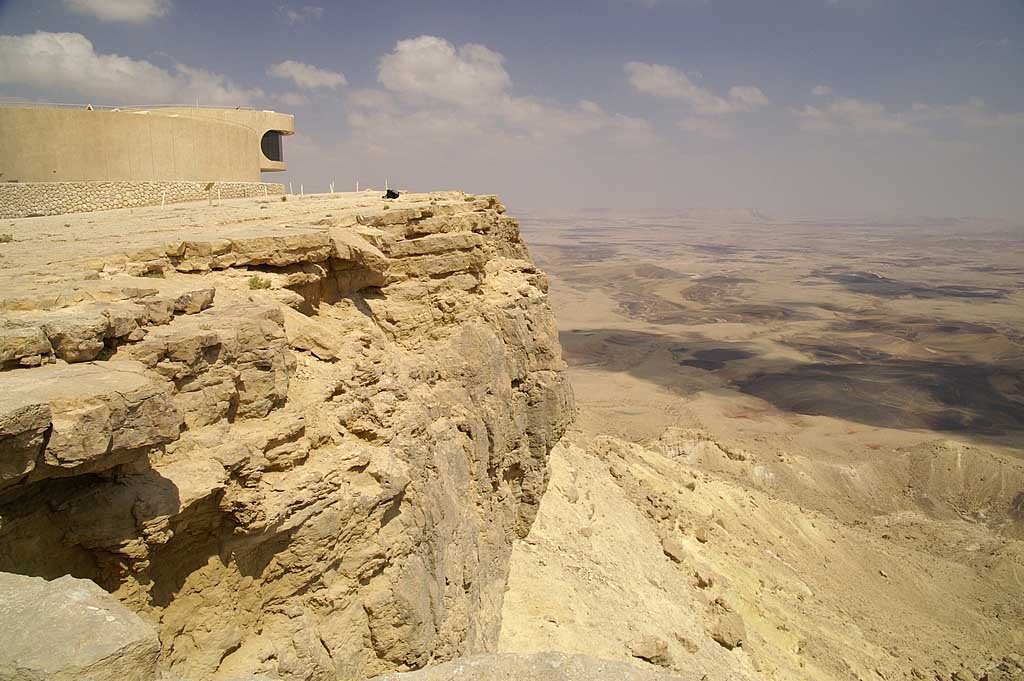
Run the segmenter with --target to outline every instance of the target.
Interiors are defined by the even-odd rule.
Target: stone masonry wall
[[[27,217],[144,206],[217,198],[236,198],[283,194],[284,188],[281,183],[214,182],[208,191],[209,182],[175,181],[158,181],[140,182],[121,181],[115,182],[0,183],[0,218]]]

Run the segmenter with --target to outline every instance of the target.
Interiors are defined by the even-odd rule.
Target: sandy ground
[[[662,666],[697,679],[948,679],[999,678],[1024,645],[1024,228],[974,221],[906,221],[892,224],[770,220],[749,212],[648,217],[526,216],[522,227],[534,257],[552,278],[551,294],[580,410],[577,432],[553,453],[551,483],[532,533],[516,547],[505,604],[501,648],[506,651],[563,650]]]

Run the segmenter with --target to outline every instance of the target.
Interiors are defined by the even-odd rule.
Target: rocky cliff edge
[[[94,581],[158,631],[160,673],[168,678],[227,679],[257,676],[297,680],[366,678],[495,647],[512,540],[527,533],[547,482],[547,455],[571,421],[573,405],[542,274],[532,263],[514,221],[495,197],[450,193],[405,195],[392,203],[368,193],[183,206],[6,221],[0,264],[0,570],[52,580],[66,574]]]

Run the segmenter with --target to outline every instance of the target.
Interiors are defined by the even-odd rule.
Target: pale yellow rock
[[[156,678],[159,645],[155,630],[91,581],[65,576],[49,582],[37,577],[0,573],[0,646],[0,681],[150,681]]]
[[[417,671],[376,677],[375,681],[699,681],[700,677],[692,673],[674,674],[650,665],[646,667],[581,655],[569,655],[558,652],[546,652],[538,654],[489,654],[475,655]]]
[[[1,442],[7,458],[26,462],[19,466],[34,479],[103,470],[123,462],[142,448],[158,446],[177,439],[181,420],[167,387],[147,376],[144,365],[129,361],[118,361],[105,364],[53,365],[11,372],[3,376],[0,397],[0,417],[8,434]],[[38,440],[43,418],[48,434],[44,444]],[[9,470],[6,485],[18,481],[18,475]]]
[[[161,672],[173,679],[287,678],[296,681],[353,680],[494,648],[513,538],[527,534],[547,483],[547,455],[573,418],[573,402],[542,277],[529,260],[514,221],[500,214],[496,199],[455,193],[407,194],[389,205],[369,194],[309,196],[293,201],[227,200],[219,205],[37,219],[36,232],[74,238],[70,242],[17,241],[0,275],[0,309],[10,320],[0,328],[39,328],[57,357],[80,363],[13,369],[23,360],[48,353],[39,335],[28,331],[10,342],[0,381],[0,559],[0,569],[87,575],[158,627]],[[444,231],[409,243],[416,225],[444,215]]]
[[[655,636],[647,635],[633,642],[629,647],[629,651],[632,656],[660,666],[667,666],[671,660],[668,650],[668,646],[665,641]]]
[[[48,356],[52,354],[52,346],[40,327],[32,326],[12,326],[0,327],[0,367],[8,368],[20,364],[24,365],[27,358]]]
[[[75,310],[62,311],[44,316],[40,325],[50,342],[57,357],[71,363],[91,360],[98,356],[104,347],[103,339],[108,335],[110,324],[109,319],[98,309],[88,306]]]

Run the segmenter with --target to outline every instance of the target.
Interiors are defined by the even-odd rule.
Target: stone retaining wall
[[[285,188],[279,183],[160,181],[119,181],[109,182],[0,183],[0,218],[28,217],[154,205],[207,199],[252,197],[283,194]]]

